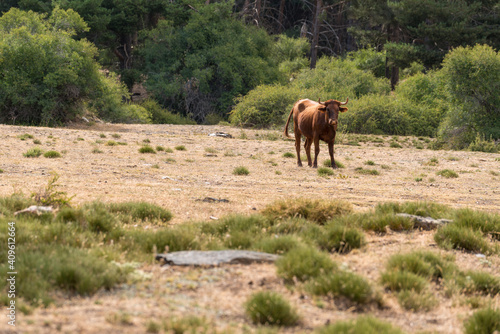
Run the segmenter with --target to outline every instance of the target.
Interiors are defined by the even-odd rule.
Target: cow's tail
[[[285,126],[284,133],[285,137],[290,138],[294,139],[292,138],[294,137],[291,137],[288,133],[288,128],[291,116],[292,116],[293,112],[295,105],[294,108],[293,106],[289,115]]]

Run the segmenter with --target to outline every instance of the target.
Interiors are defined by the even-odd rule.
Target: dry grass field
[[[299,168],[294,157],[285,157],[287,152],[295,154],[294,142],[282,139],[280,131],[242,129],[225,126],[115,125],[97,123],[63,128],[24,127],[0,125],[0,196],[21,192],[28,195],[45,187],[53,172],[59,175],[60,190],[71,196],[74,205],[97,200],[105,202],[148,201],[170,210],[175,215],[169,223],[175,225],[191,221],[213,221],[232,213],[250,214],[258,212],[276,200],[292,198],[313,198],[348,201],[356,211],[368,211],[378,203],[389,202],[424,201],[440,203],[455,208],[471,208],[500,214],[500,155],[479,152],[430,150],[428,138],[342,134],[338,137],[335,158],[344,165],[329,176],[319,176],[318,170],[307,167]],[[276,274],[275,266],[271,264],[238,265],[207,268],[162,267],[152,261],[138,266],[148,279],[108,291],[101,291],[91,297],[58,298],[58,303],[47,308],[38,308],[28,315],[20,314],[15,333],[144,333],[152,323],[175,317],[191,316],[204,317],[209,327],[230,333],[249,333],[259,331],[244,314],[243,304],[252,292],[270,289],[283,293],[301,316],[300,326],[276,330],[285,333],[310,333],[324,324],[368,314],[387,321],[409,333],[463,333],[463,322],[475,311],[461,297],[447,298],[436,292],[439,304],[429,312],[411,312],[403,309],[391,293],[383,293],[384,307],[363,309],[345,308],[334,300],[312,298],[296,288],[287,287]],[[422,249],[444,254],[454,254],[457,265],[463,270],[482,270],[500,277],[500,257],[496,255],[481,258],[472,253],[441,250],[435,243],[432,230],[398,233],[390,231],[382,235],[366,232],[366,245],[345,255],[331,254],[335,262],[376,283],[390,255]],[[56,158],[30,158],[23,155],[33,147],[60,152],[61,156]],[[318,162],[322,166],[328,155],[327,145],[322,143]],[[217,130],[231,134],[234,138],[211,137]],[[437,174],[444,169],[454,171],[457,177],[445,177]],[[236,167],[247,167],[248,175],[233,175]],[[4,319],[0,324],[0,333],[11,333]],[[139,148],[150,145],[156,153],[140,153]],[[499,294],[490,301],[495,308],[500,308],[500,299]],[[207,197],[228,200],[223,202],[204,201]]]

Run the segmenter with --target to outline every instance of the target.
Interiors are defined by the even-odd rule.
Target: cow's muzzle
[[[330,119],[329,122],[329,124],[333,126],[337,126],[337,121],[335,120]]]

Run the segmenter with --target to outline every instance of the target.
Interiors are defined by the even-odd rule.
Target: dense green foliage
[[[245,4],[241,1],[215,2],[200,0],[187,1],[103,0],[10,0],[0,4],[0,119],[3,123],[56,125],[89,113],[112,122],[193,123],[215,124],[229,119],[234,125],[260,127],[281,126],[296,100],[303,98],[350,100],[349,112],[340,116],[340,129],[350,132],[426,136],[439,137],[433,148],[452,148],[496,152],[499,146],[493,142],[500,138],[500,101],[498,95],[500,75],[499,5],[489,0],[448,2],[443,0],[424,2],[414,0],[392,1],[358,0],[340,4],[322,3],[322,15],[317,22],[312,8],[293,2],[271,1],[257,11],[260,1]],[[143,83],[148,99],[141,103],[130,103],[130,93],[137,95],[136,83]],[[314,49],[320,58],[312,65],[309,61]],[[100,72],[96,58],[107,70]]]
[[[97,54],[97,49],[86,40],[76,40],[72,37],[78,32],[88,30],[87,25],[76,12],[70,9],[66,11],[56,7],[50,16],[13,9],[3,15],[0,19],[0,92],[0,121],[4,123],[56,125],[72,119],[83,112],[86,107],[105,119],[121,121],[147,121],[147,117],[142,117],[143,111],[135,107],[122,104],[122,97],[126,92],[115,78],[107,78],[99,71],[99,67],[94,58]]]
[[[191,20],[184,26],[176,28],[171,21],[161,20],[156,28],[148,32],[142,54],[145,61],[144,72],[147,76],[146,85],[159,101],[178,110],[185,110],[187,114],[202,123],[209,113],[225,114],[228,110],[237,94],[246,94],[248,90],[262,83],[269,83],[279,79],[279,72],[276,68],[277,64],[271,55],[272,41],[265,31],[248,26],[232,17],[232,2],[204,6],[191,15]]]

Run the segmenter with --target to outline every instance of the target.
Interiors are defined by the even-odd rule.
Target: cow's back
[[[296,110],[300,113],[304,111],[306,109],[311,106],[315,106],[319,104],[318,102],[310,100],[311,99],[303,99],[296,102],[295,105]]]

